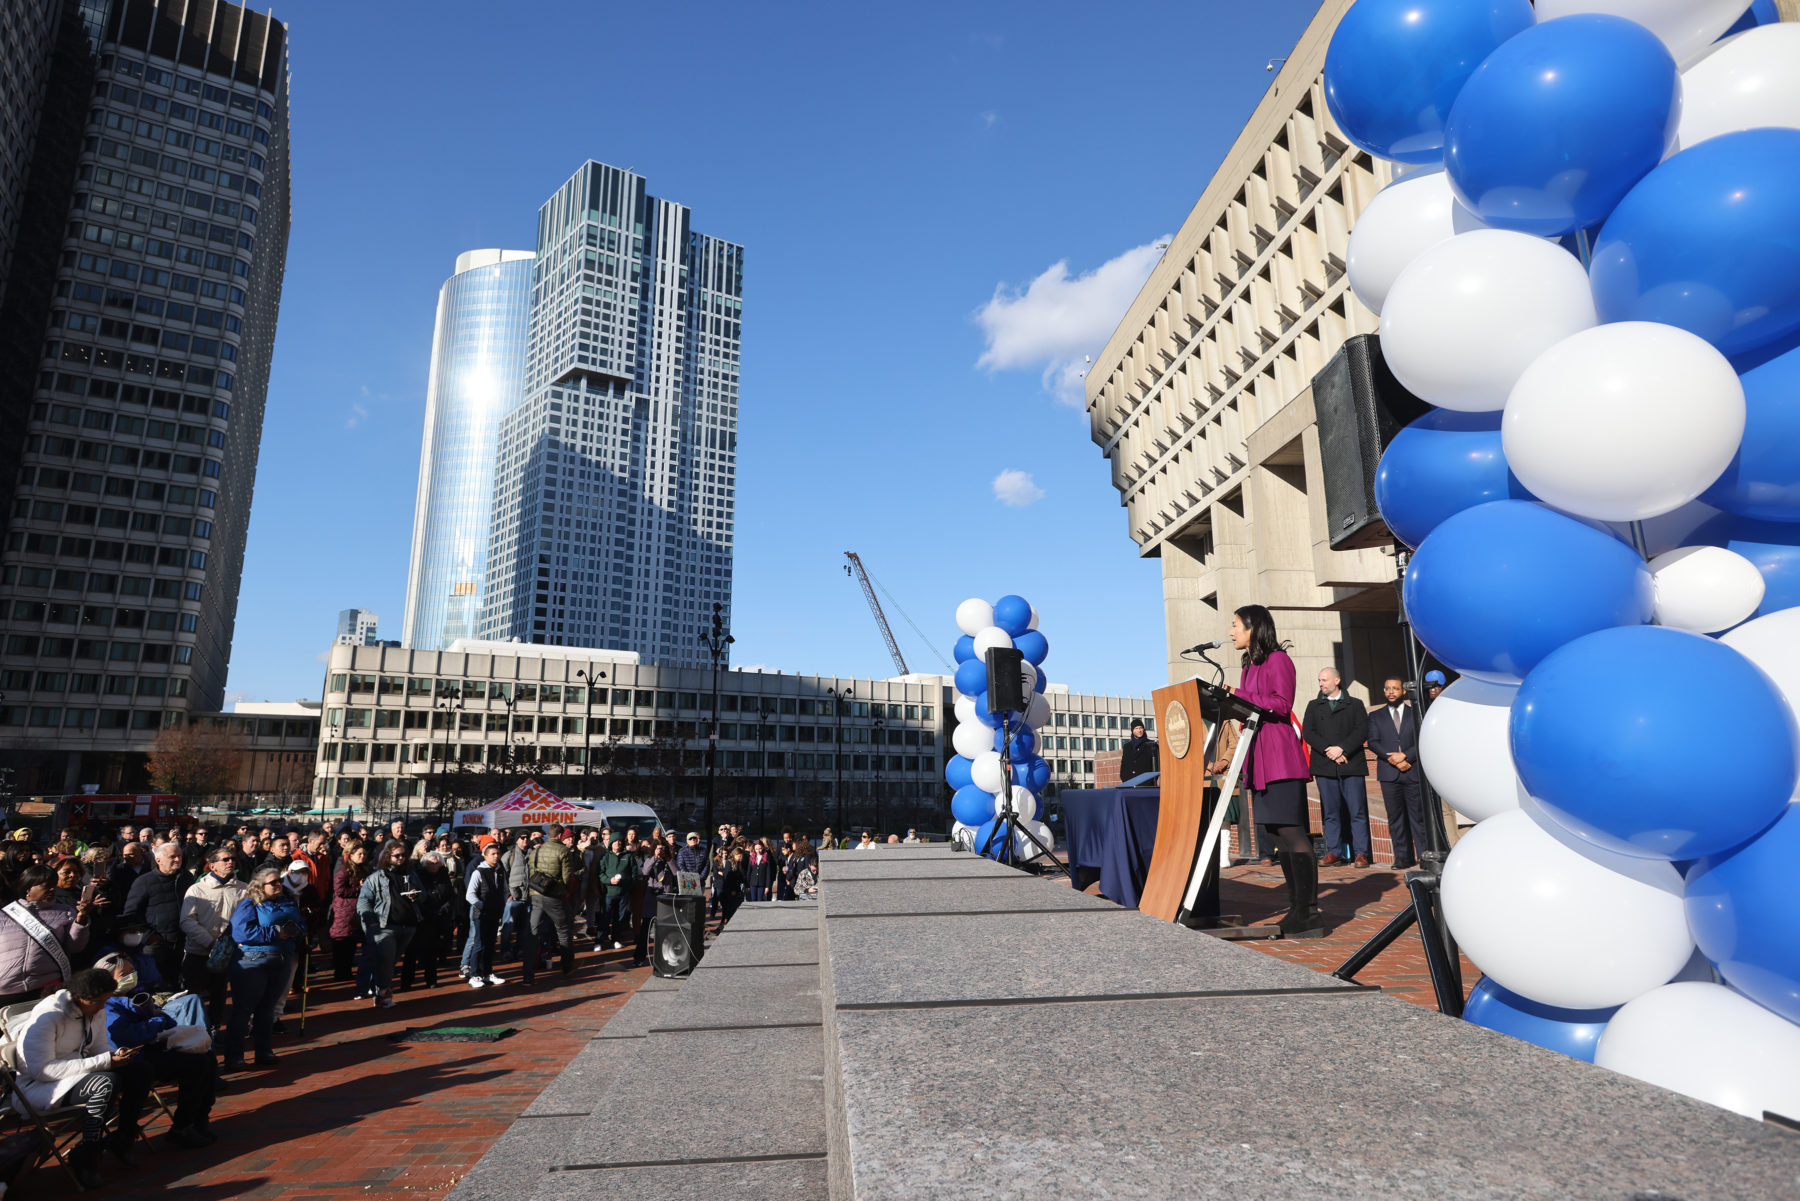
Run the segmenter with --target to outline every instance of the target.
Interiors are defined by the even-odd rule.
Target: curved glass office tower
[[[523,390],[534,252],[486,249],[466,252],[458,257],[454,274],[441,289],[435,327],[403,634],[405,647],[442,650],[456,637],[474,637],[482,609],[492,511],[497,441],[501,418],[519,403]]]

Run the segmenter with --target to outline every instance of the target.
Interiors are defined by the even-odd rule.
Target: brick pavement
[[[522,987],[518,963],[501,964],[498,971],[514,983],[476,991],[459,982],[453,965],[442,972],[437,990],[416,987],[385,1012],[348,999],[349,984],[326,984],[310,993],[306,1034],[276,1035],[278,1069],[237,1074],[225,1080],[212,1118],[220,1143],[200,1151],[146,1151],[133,1171],[106,1157],[101,1164],[108,1186],[95,1196],[131,1198],[165,1194],[186,1201],[395,1201],[445,1195],[650,973],[630,966],[630,949],[578,955],[575,977],[565,983],[558,972],[540,973],[534,989]],[[409,1027],[442,1024],[515,1027],[519,1032],[496,1043],[393,1043],[386,1036]],[[71,1196],[66,1176],[52,1164],[29,1175],[8,1197],[28,1201]],[[297,1011],[291,1009],[285,1025],[298,1031]],[[160,1118],[150,1129],[158,1136],[167,1126]]]

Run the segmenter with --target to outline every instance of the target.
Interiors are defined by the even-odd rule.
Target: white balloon
[[[959,693],[956,697],[953,707],[954,714],[959,725],[979,724],[975,700],[971,697]]]
[[[978,722],[969,722],[958,725],[952,736],[952,744],[957,753],[973,760],[985,753],[993,753],[994,732]]]
[[[1035,820],[1037,813],[1037,798],[1028,788],[1015,784],[1012,789],[1012,802],[1021,821],[1029,822]]]
[[[1613,322],[1576,333],[1544,351],[1521,375],[1508,398],[1502,424],[1502,443],[1508,465],[1527,489],[1550,505],[1586,517],[1612,521],[1633,521],[1668,513],[1696,499],[1723,472],[1737,452],[1745,426],[1744,390],[1728,360],[1706,340],[1675,326],[1649,322]]]
[[[1442,166],[1433,166],[1396,179],[1380,191],[1360,213],[1350,235],[1346,259],[1349,282],[1358,299],[1373,312],[1380,314],[1390,289],[1401,272],[1423,252],[1459,233],[1487,227],[1455,197]]]
[[[1719,640],[1746,657],[1771,678],[1795,714],[1800,719],[1800,608],[1787,608],[1756,618],[1722,635]]]
[[[1052,717],[1051,708],[1047,696],[1037,693],[1031,700],[1027,715],[1027,724],[1035,731],[1040,731],[1049,726]],[[1035,688],[1035,672],[1032,681]]]
[[[1517,232],[1481,229],[1444,240],[1423,251],[1393,282],[1382,308],[1382,353],[1395,376],[1414,394],[1438,406],[1465,411],[1493,411],[1505,407],[1514,383],[1542,352],[1572,335],[1595,325],[1597,318],[1586,274],[1578,259],[1555,243]]]
[[[1025,835],[1025,828],[1022,824],[1015,836],[1015,845],[1018,862],[1030,862],[1044,857],[1045,852],[1035,843]],[[1038,827],[1034,824],[1031,828],[1035,834]],[[1045,845],[1049,845],[1048,839],[1044,839]]]
[[[1623,17],[1644,26],[1662,40],[1679,66],[1684,68],[1702,58],[1711,46],[1750,6],[1743,0],[1535,0],[1537,20],[1542,22],[1577,13],[1602,13]]]
[[[1696,982],[1666,984],[1627,1003],[1608,1023],[1599,1040],[1593,1061],[1600,1066],[1757,1120],[1767,1111],[1800,1119],[1800,1028],[1722,985]]]
[[[1767,583],[1758,568],[1745,557],[1722,547],[1696,546],[1676,549],[1654,557],[1649,564],[1655,589],[1655,620],[1659,625],[1706,634],[1728,629],[1750,618],[1762,601]]]
[[[991,794],[998,795],[1005,786],[1005,777],[999,753],[991,749],[991,738],[989,738],[989,749],[972,756],[971,777],[975,786]]]
[[[1477,822],[1519,807],[1523,792],[1510,751],[1510,707],[1518,686],[1492,683],[1465,676],[1450,684],[1429,707],[1419,731],[1419,763],[1432,786],[1458,813]]]
[[[1457,942],[1481,970],[1504,988],[1544,1004],[1570,1009],[1598,1009],[1619,1005],[1670,980],[1684,967],[1695,949],[1684,914],[1681,875],[1667,862],[1629,859],[1589,848],[1579,853],[1548,832],[1523,810],[1497,814],[1468,831],[1452,850],[1444,868],[1441,891],[1445,917]]]
[[[959,604],[956,610],[956,623],[963,633],[972,637],[993,625],[992,604],[979,598],[970,598]]]
[[[1682,75],[1682,108],[1676,146],[1681,149],[1725,133],[1765,126],[1800,127],[1800,24],[1785,22],[1754,28],[1729,38]]]
[[[1013,644],[1010,636],[997,626],[988,625],[974,635],[974,652],[978,660],[985,660],[986,650],[994,648],[1011,648]]]
[[[1030,617],[1028,623],[1028,629],[1034,630],[1039,628],[1039,615],[1035,607],[1031,607],[1030,612]]]

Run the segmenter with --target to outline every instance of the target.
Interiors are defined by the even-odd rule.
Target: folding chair
[[[23,1002],[0,1009],[0,1036],[16,1064],[17,1042],[20,1031],[38,1002]],[[167,1122],[170,1130],[175,1128],[173,1111],[161,1093],[162,1086],[153,1080],[148,1093],[147,1122],[155,1120],[158,1110]],[[148,1135],[140,1128],[140,1135],[147,1143]]]
[[[67,1160],[66,1151],[80,1139],[85,1112],[80,1105],[66,1104],[41,1111],[29,1102],[18,1082],[18,1047],[9,1026],[0,1039],[0,1098],[4,1098],[6,1110],[0,1117],[11,1116],[21,1128],[35,1134],[39,1143],[39,1152],[20,1175],[41,1166],[46,1158],[53,1158],[62,1167],[77,1191],[84,1191]]]

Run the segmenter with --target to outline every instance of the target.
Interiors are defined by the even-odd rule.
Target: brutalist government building
[[[16,769],[16,792],[63,792],[84,783],[123,787],[158,731],[222,706],[289,232],[288,60],[285,25],[221,0],[54,0],[32,5],[35,35],[6,50],[34,58],[11,73],[22,93],[0,128],[0,162],[25,165],[25,178],[6,182],[18,199],[0,207],[11,257],[0,305],[0,482],[7,516],[0,560],[0,765]]]

